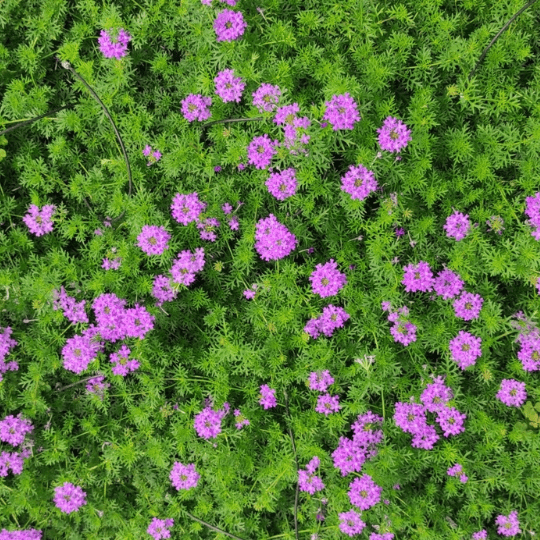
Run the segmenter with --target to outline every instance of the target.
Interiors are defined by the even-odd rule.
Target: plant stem
[[[59,108],[52,111],[49,111],[37,117],[26,120],[16,125],[6,129],[0,132],[0,136],[1,136],[11,131],[23,126],[28,125],[39,120],[44,118],[49,115],[51,115],[68,108],[72,105],[68,105]],[[12,121],[17,123],[18,121]],[[8,123],[10,122],[5,122]]]
[[[248,121],[260,121],[265,119],[262,117],[255,117],[253,118],[248,118],[230,119],[226,119],[214,121],[201,125],[203,129],[212,125],[227,123],[247,122]]]
[[[237,540],[245,540],[241,538],[227,532],[219,528],[209,524],[206,522],[196,517],[189,513],[190,512],[185,511],[186,514],[192,519],[202,524],[215,531],[223,534]]]

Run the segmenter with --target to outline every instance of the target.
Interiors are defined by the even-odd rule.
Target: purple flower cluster
[[[227,69],[218,73],[214,80],[216,87],[215,93],[222,98],[224,103],[234,101],[238,103],[240,102],[245,85],[241,78],[234,78],[234,69]]]
[[[256,296],[257,284],[253,284],[251,288],[243,291],[243,294],[246,299],[250,300],[254,298]]]
[[[315,475],[316,470],[320,465],[320,459],[316,456],[311,459],[311,461],[306,465],[306,469],[298,469],[299,481],[299,490],[308,493],[312,495],[319,491],[321,491],[325,486],[320,477]]]
[[[323,313],[319,317],[310,319],[304,328],[304,332],[306,332],[314,339],[318,338],[321,332],[328,337],[332,336],[334,331],[338,328],[342,328],[350,316],[343,308],[330,304],[323,309]]]
[[[197,486],[200,476],[195,469],[195,464],[184,465],[179,462],[175,462],[172,469],[169,477],[173,485],[178,491],[181,489],[189,489]]]
[[[88,323],[89,321],[88,317],[85,311],[85,307],[86,301],[84,300],[77,302],[75,298],[68,296],[63,286],[62,285],[60,292],[56,290],[53,291],[53,309],[56,310],[61,309],[65,317],[73,323]]]
[[[190,122],[195,120],[202,121],[209,119],[211,117],[211,113],[209,109],[212,103],[212,98],[203,96],[199,94],[190,94],[181,102],[182,108],[182,113],[186,120]]]
[[[11,338],[12,331],[11,327],[4,328],[0,327],[0,383],[3,379],[3,373],[10,371],[18,371],[18,365],[16,361],[5,362],[5,357],[9,354],[10,350],[17,345],[17,341]]]
[[[379,502],[381,498],[382,488],[374,482],[371,476],[364,474],[362,477],[354,479],[349,486],[349,490],[348,494],[351,504],[358,507],[361,510],[367,510]]]
[[[22,218],[23,222],[27,225],[31,233],[32,233],[39,237],[53,231],[53,226],[52,217],[56,209],[55,205],[45,205],[40,210],[38,206],[31,204],[27,214]]]
[[[540,336],[537,330],[533,329],[534,330],[527,334],[520,334],[518,340],[520,344],[520,348],[517,354],[518,359],[520,360],[525,371],[540,371]]]
[[[87,330],[81,335],[76,335],[68,339],[62,350],[63,364],[64,368],[75,373],[79,374],[86,370],[88,366],[97,356],[103,347],[102,343],[94,340],[95,333]]]
[[[487,531],[484,529],[482,530],[472,534],[472,540],[486,540],[487,538]]]
[[[259,404],[262,405],[265,410],[271,408],[275,407],[277,404],[277,400],[275,396],[275,389],[271,389],[268,385],[264,384],[260,386],[260,395]]]
[[[350,511],[338,514],[338,517],[340,521],[339,526],[340,531],[349,536],[352,537],[361,533],[366,526],[365,522],[361,521],[361,516],[356,511],[351,509]]]
[[[378,184],[374,177],[374,173],[362,165],[356,166],[351,165],[348,171],[341,179],[341,190],[351,195],[351,199],[363,200],[372,192],[373,192],[378,188]]]
[[[247,24],[243,18],[242,12],[237,12],[226,9],[219,13],[214,22],[213,27],[216,33],[218,42],[223,41],[228,41],[230,42],[237,39],[244,34]]]
[[[529,218],[528,223],[534,230],[530,233],[536,240],[540,240],[540,191],[532,197],[526,197],[526,206],[525,213]]]
[[[451,238],[455,238],[456,242],[462,240],[467,234],[471,226],[468,216],[456,211],[456,212],[448,217],[445,224],[443,228],[446,229],[447,237]]]
[[[0,455],[0,477],[5,477],[8,475],[10,468],[13,475],[18,475],[22,473],[24,465],[24,459],[30,456],[30,452],[31,451],[27,450],[20,453],[16,452],[2,452]]]
[[[171,206],[172,217],[179,223],[183,225],[187,225],[190,223],[199,219],[199,215],[203,212],[206,207],[206,203],[199,200],[196,192],[188,194],[183,194],[177,193],[174,197]]]
[[[467,321],[478,318],[483,304],[483,299],[480,295],[463,291],[457,299],[453,303],[456,317],[462,318],[462,319]]]
[[[159,540],[169,538],[171,537],[171,533],[169,529],[173,527],[174,521],[172,518],[163,520],[154,517],[147,530],[147,533],[154,537],[154,540]]]
[[[127,55],[128,44],[131,40],[131,36],[121,27],[118,31],[116,38],[104,30],[101,30],[100,36],[98,40],[100,50],[106,58],[115,58],[119,59]]]
[[[215,230],[221,223],[215,218],[205,218],[197,221],[197,227],[200,232],[200,237],[201,239],[213,242],[216,241],[217,237]]]
[[[375,533],[371,533],[369,537],[369,540],[393,540],[394,538],[394,534],[390,532],[386,532],[388,533],[381,533],[383,534]],[[388,504],[388,501],[385,501],[386,504]]]
[[[338,270],[337,264],[332,258],[330,261],[324,264],[317,264],[315,269],[309,278],[311,282],[313,293],[319,295],[323,298],[336,295],[343,287],[347,282],[346,275]]]
[[[463,370],[470,366],[475,364],[477,358],[481,357],[481,338],[475,336],[465,331],[460,331],[456,337],[449,341],[449,348],[452,358],[459,366]]]
[[[269,192],[277,199],[282,201],[289,197],[293,196],[296,192],[297,184],[297,180],[295,175],[296,171],[292,167],[279,173],[272,173],[265,184],[267,187]]]
[[[517,511],[512,511],[508,516],[500,515],[496,518],[496,523],[498,527],[497,533],[504,536],[514,536],[522,532],[519,527],[518,515]]]
[[[246,426],[250,424],[250,422],[238,409],[234,409],[234,414],[236,421],[235,420],[235,425],[237,429],[242,429],[243,426]]]
[[[437,295],[442,296],[442,298],[446,300],[451,299],[460,294],[464,286],[464,282],[458,274],[448,269],[442,269],[433,281],[433,288]]]
[[[112,373],[116,375],[120,375],[124,377],[129,373],[137,370],[140,366],[139,360],[131,359],[130,361],[129,357],[131,350],[127,346],[123,345],[117,352],[110,354],[110,362],[115,365],[112,369]]]
[[[402,282],[401,282],[405,287],[406,292],[429,292],[433,289],[434,281],[433,273],[428,263],[421,260],[419,263],[415,265],[411,264],[404,267],[404,276]]]
[[[196,248],[194,253],[188,250],[182,251],[178,256],[171,269],[172,280],[176,283],[188,286],[195,280],[196,274],[202,270],[205,263],[204,252],[204,248]]]
[[[285,225],[279,223],[274,215],[270,214],[267,218],[261,219],[256,223],[255,244],[255,248],[262,259],[268,261],[281,259],[289,255],[295,249],[297,242],[295,235],[290,232]]]
[[[393,324],[390,330],[395,342],[407,346],[416,340],[416,333],[417,327],[408,320],[409,311],[406,306],[394,310],[388,305],[384,305],[382,310],[390,312],[387,318]]]
[[[339,404],[339,395],[332,396],[327,393],[318,396],[317,404],[314,410],[319,413],[324,414],[327,416],[333,412],[337,412],[342,408]]]
[[[72,484],[66,481],[63,485],[55,488],[54,503],[63,513],[69,514],[79,510],[79,508],[87,503],[86,498],[86,494],[81,487]]]
[[[342,477],[352,472],[360,472],[364,463],[369,459],[373,458],[378,453],[377,446],[383,439],[383,435],[382,426],[383,418],[368,411],[367,413],[358,416],[356,421],[351,426],[354,433],[352,439],[345,437],[340,437],[338,446],[332,454],[334,467],[340,469]]]
[[[163,275],[159,275],[154,278],[152,291],[152,295],[157,301],[156,306],[160,307],[164,302],[173,300],[177,297],[178,291],[174,290],[171,284],[171,278],[167,277]]]
[[[334,383],[334,378],[330,374],[328,370],[323,371],[311,372],[309,376],[308,382],[310,390],[316,390],[321,392],[325,392],[330,385]]]
[[[284,146],[289,149],[291,154],[296,155],[299,151],[307,155],[307,152],[304,147],[308,144],[310,137],[306,132],[307,128],[312,124],[307,117],[297,117],[296,115],[299,111],[299,106],[296,102],[291,105],[285,106],[278,109],[274,119],[274,123],[284,126]]]
[[[272,141],[266,133],[264,135],[255,137],[249,144],[247,149],[248,163],[253,165],[258,169],[265,169],[269,166],[276,151],[275,147],[279,145],[278,140]]]
[[[30,421],[24,418],[20,413],[17,417],[10,415],[5,417],[4,420],[0,421],[0,440],[9,444],[15,447],[23,443],[27,433],[29,433],[34,429]]]
[[[460,482],[465,483],[468,481],[468,478],[463,472],[462,466],[460,464],[456,463],[455,465],[447,469],[447,474],[454,477],[459,475]]]
[[[332,126],[334,131],[344,129],[353,130],[355,122],[361,121],[361,119],[357,109],[357,105],[353,98],[347,93],[340,95],[333,95],[332,99],[328,102],[325,102],[326,108],[323,118],[323,120],[327,120]]]
[[[150,145],[146,145],[143,151],[144,156],[149,158],[149,161],[147,162],[147,166],[150,166],[156,163],[162,156],[162,155],[158,150],[154,151],[152,151],[152,147]]]
[[[141,232],[137,238],[138,243],[137,245],[148,255],[161,255],[168,247],[168,242],[172,236],[163,227],[152,225],[144,225]]]
[[[377,129],[379,146],[384,150],[395,153],[399,152],[408,145],[411,139],[411,132],[404,123],[396,118],[389,116],[385,120],[381,128]]]
[[[508,406],[519,407],[525,403],[527,397],[526,388],[526,384],[513,379],[503,379],[501,383],[500,389],[496,396],[501,402]]]
[[[0,540],[41,540],[42,536],[42,531],[34,529],[26,530],[17,530],[9,531],[3,528],[0,532]]]
[[[194,424],[194,428],[199,436],[205,439],[216,438],[221,431],[221,422],[224,416],[228,413],[230,408],[229,404],[225,402],[222,409],[214,410],[209,406],[205,407],[201,412],[195,415]]]
[[[105,378],[104,376],[98,376],[88,380],[86,385],[86,389],[89,394],[93,394],[97,396],[102,400],[103,400],[106,388],[110,387],[109,383],[104,382]]]
[[[281,93],[279,86],[274,86],[264,82],[252,95],[253,99],[253,106],[257,107],[260,113],[267,112],[273,112],[276,108],[279,102],[279,97]]]

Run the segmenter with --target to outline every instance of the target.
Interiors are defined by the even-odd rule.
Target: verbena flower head
[[[237,12],[226,9],[219,13],[216,19],[215,19],[213,27],[216,33],[218,42],[223,41],[228,41],[230,42],[237,39],[244,34],[247,24],[243,18],[242,12]]]
[[[174,289],[172,287],[170,278],[163,275],[159,275],[154,278],[152,291],[152,295],[158,302],[155,304],[160,307],[164,302],[174,300],[177,296],[178,292]]]
[[[79,374],[86,370],[88,366],[97,356],[101,349],[101,344],[93,339],[89,335],[76,335],[68,339],[62,350],[63,364],[64,368],[75,373]]]
[[[272,195],[279,200],[284,200],[289,197],[293,196],[296,192],[297,185],[296,172],[292,167],[279,173],[272,173],[265,184]]]
[[[501,383],[500,389],[496,396],[501,402],[508,406],[519,407],[524,404],[527,398],[526,387],[526,383],[511,379],[503,379]]]
[[[526,206],[525,213],[529,218],[528,222],[531,227],[533,227],[531,234],[536,240],[540,240],[540,191],[532,197],[526,197]]]
[[[253,165],[258,169],[265,169],[269,166],[276,151],[275,147],[278,145],[278,141],[272,141],[266,133],[262,136],[255,137],[249,144],[247,149],[248,159],[248,163]]]
[[[75,298],[68,296],[63,285],[59,293],[56,289],[53,292],[53,309],[56,310],[61,309],[65,317],[73,323],[88,323],[89,321],[88,317],[85,311],[85,307],[86,301],[84,300],[77,302]],[[1,357],[1,344],[0,346],[0,359]]]
[[[5,361],[6,356],[8,355],[11,349],[17,345],[17,341],[11,338],[12,331],[11,327],[4,328],[0,327],[0,383],[3,379],[2,374],[8,371],[18,371],[18,365],[16,361],[6,362]]]
[[[17,530],[9,531],[3,528],[0,532],[0,540],[42,540],[42,531],[34,529],[21,530]]]
[[[447,237],[451,238],[455,238],[456,242],[462,240],[467,234],[471,226],[468,216],[463,214],[459,212],[456,212],[447,218],[446,222],[443,228],[446,229]]]
[[[260,395],[259,404],[261,404],[265,410],[271,408],[275,407],[277,404],[277,400],[275,396],[275,389],[271,389],[268,385],[264,384],[260,386],[260,390],[261,394]]]
[[[298,103],[292,103],[294,104],[284,106],[278,109],[274,118],[272,121],[278,125],[293,125],[295,120],[296,116],[300,109]]]
[[[325,371],[311,372],[308,380],[309,384],[309,388],[312,390],[317,390],[320,392],[325,392],[330,385],[334,383],[334,378],[330,374],[329,370],[323,370]]]
[[[395,342],[407,346],[411,343],[416,341],[416,333],[417,327],[409,321],[405,320],[404,321],[400,320],[395,323],[390,329],[390,332],[393,337]]]
[[[256,287],[253,287],[255,288],[244,290],[243,293],[244,297],[249,300],[253,299],[256,295]]]
[[[112,31],[110,33],[102,29],[98,41],[100,50],[106,58],[115,58],[119,59],[127,55],[128,44],[131,40],[131,36],[122,28],[120,28],[115,37]]]
[[[172,236],[163,227],[152,225],[144,225],[141,232],[137,238],[137,245],[148,255],[161,255],[169,247],[168,242]]]
[[[313,293],[317,294],[323,298],[336,295],[343,287],[348,282],[345,274],[341,273],[338,269],[337,263],[332,258],[330,261],[324,264],[318,264],[310,277]]]
[[[449,342],[449,348],[452,358],[459,366],[463,370],[470,366],[475,364],[477,358],[481,357],[481,347],[482,339],[464,331],[460,331],[458,335]]]
[[[126,336],[134,338],[143,339],[147,333],[154,328],[155,317],[148,312],[145,307],[136,303],[134,308],[126,309],[124,317],[124,325]]]
[[[171,274],[174,282],[188,286],[195,280],[195,275],[203,269],[205,262],[203,248],[196,248],[194,253],[188,250],[182,251],[178,256],[171,269]]]
[[[179,462],[175,462],[172,469],[169,477],[173,485],[178,491],[181,489],[189,489],[196,487],[200,478],[200,474],[195,471],[195,464],[184,465]]]
[[[216,87],[215,93],[226,103],[233,101],[239,103],[241,99],[242,93],[245,87],[245,84],[241,78],[234,78],[234,69],[226,69],[218,73],[217,77],[214,80]]]
[[[424,406],[416,403],[410,403],[396,402],[395,407],[394,420],[397,426],[401,428],[404,432],[413,434],[421,433],[426,425],[426,414]]]
[[[356,103],[349,93],[347,93],[340,95],[334,95],[329,102],[325,102],[326,110],[322,120],[326,120],[331,124],[334,131],[344,129],[353,130],[355,122],[362,120],[358,112]]]
[[[395,153],[399,152],[408,145],[411,140],[411,132],[404,123],[396,118],[389,116],[385,120],[381,128],[377,129],[379,146],[384,150]]]
[[[440,271],[434,281],[433,287],[437,295],[442,296],[446,300],[453,298],[461,293],[464,283],[458,274],[448,269]]]
[[[187,225],[192,222],[198,220],[199,216],[204,210],[206,207],[206,203],[199,200],[196,192],[189,194],[181,194],[177,193],[174,197],[171,206],[171,210],[172,216],[175,220],[183,225]]]
[[[479,294],[475,294],[464,291],[453,303],[456,317],[458,317],[466,321],[476,319],[478,318],[483,304],[483,299]]]
[[[315,411],[325,415],[326,416],[334,412],[338,412],[341,408],[339,404],[339,395],[332,396],[327,393],[319,396],[318,397],[317,403]]]
[[[239,229],[239,222],[237,217],[235,216],[233,216],[229,219],[228,224],[231,230],[236,231]]]
[[[279,102],[279,97],[281,93],[279,86],[274,86],[264,82],[252,95],[253,99],[253,106],[257,107],[260,113],[267,112],[273,112],[276,108]]]
[[[486,540],[487,538],[487,531],[484,529],[482,530],[472,534],[472,540]]]
[[[340,469],[342,476],[345,476],[352,472],[360,472],[364,463],[372,452],[367,450],[365,446],[359,442],[344,437],[340,437],[338,446],[332,454],[334,467]]]
[[[345,322],[351,317],[343,308],[334,306],[331,304],[324,308],[323,307],[323,312],[318,318],[309,320],[304,329],[314,340],[322,333],[328,337],[332,336],[335,329],[343,327]]]
[[[376,190],[378,186],[377,182],[374,177],[374,173],[366,168],[362,165],[356,166],[351,165],[347,173],[341,179],[341,190],[351,195],[351,199],[363,200],[372,192]]]
[[[162,520],[154,517],[147,530],[147,533],[154,537],[155,540],[159,540],[169,538],[171,537],[171,533],[169,529],[173,526],[174,522],[173,518]]]
[[[122,345],[122,346],[117,352],[110,354],[110,362],[114,365],[112,369],[112,373],[116,375],[127,376],[131,372],[135,371],[139,368],[140,364],[137,360],[133,359],[130,360],[129,357],[131,351],[126,345]]]
[[[231,204],[227,202],[223,204],[221,208],[223,212],[227,215],[231,213],[233,209],[234,208],[230,205]]]
[[[223,418],[229,411],[229,404],[225,402],[223,409],[215,410],[208,406],[195,416],[194,423],[194,428],[199,436],[205,439],[216,438],[221,431],[221,422]]]
[[[525,371],[540,371],[540,337],[535,331],[527,335],[521,333],[519,337],[520,344],[520,348],[517,354],[518,359],[520,360]]]
[[[431,450],[439,439],[440,438],[436,431],[435,427],[431,425],[424,424],[418,432],[414,433],[412,438],[411,445],[414,448],[418,448],[426,450]]]
[[[380,486],[376,485],[371,476],[365,474],[360,478],[355,478],[349,486],[349,490],[348,494],[351,504],[363,510],[367,510],[379,502],[381,498],[382,489]]]
[[[460,413],[455,407],[444,407],[438,411],[436,420],[439,424],[445,437],[452,435],[457,435],[465,431],[464,424],[466,417],[466,413]]]
[[[78,511],[80,507],[86,504],[86,494],[81,487],[72,484],[66,481],[63,485],[55,488],[54,503],[62,512],[67,514]]]
[[[453,476],[454,477],[461,474],[462,472],[462,467],[460,464],[456,463],[456,464],[449,468],[448,467],[447,473],[449,476]]]
[[[290,154],[295,155],[302,153],[307,156],[308,153],[305,147],[309,142],[310,138],[306,131],[311,124],[310,120],[306,117],[299,118],[295,117],[292,124],[285,123],[284,128],[284,142],[281,144],[290,150]]]
[[[147,166],[150,166],[154,164],[158,161],[159,161],[162,156],[162,154],[158,151],[152,151],[152,147],[150,145],[146,145],[143,151],[143,155],[149,158],[149,161],[147,162]]]
[[[235,410],[234,411],[234,415],[236,419],[235,421],[235,425],[237,429],[241,429],[244,426],[250,425],[250,421],[240,412],[241,411],[237,409]]]
[[[125,316],[125,300],[118,298],[115,294],[109,293],[104,293],[95,298],[92,307],[94,311],[98,325],[97,330],[102,338],[113,342],[119,340],[124,339],[126,336],[124,320]],[[88,337],[93,341],[93,334]]]
[[[297,244],[297,240],[294,234],[289,231],[286,226],[278,222],[274,215],[270,214],[267,218],[261,219],[256,223],[255,244],[255,248],[262,259],[268,261],[281,259],[289,255],[295,248]]]
[[[421,260],[419,263],[415,265],[411,264],[404,267],[404,276],[402,282],[401,282],[405,287],[406,292],[428,292],[432,290],[434,283],[433,273],[428,263]]]
[[[440,412],[444,407],[453,397],[453,393],[451,389],[445,385],[441,376],[434,379],[433,383],[428,384],[422,393],[420,397],[425,409],[430,412]]]
[[[361,520],[361,516],[354,510],[350,510],[350,511],[338,514],[338,517],[340,521],[339,526],[340,531],[349,536],[352,537],[361,533],[366,526],[366,524]]]
[[[20,415],[16,416],[11,415],[4,417],[4,420],[0,421],[0,440],[9,444],[15,447],[24,442],[26,435],[32,431],[33,427],[30,421],[24,418]]]
[[[308,471],[300,469],[298,472],[299,490],[308,493],[312,495],[319,491],[321,491],[325,486],[320,477],[309,473]]]
[[[30,232],[39,237],[51,232],[53,229],[52,217],[57,207],[53,205],[44,205],[40,210],[38,206],[34,205],[30,205],[28,212],[22,219],[24,223],[28,226]]]
[[[201,239],[213,242],[217,240],[217,235],[214,230],[219,227],[220,223],[216,218],[206,218],[201,220],[197,223],[197,227],[200,232],[200,237]]]
[[[181,103],[183,116],[190,122],[195,120],[202,121],[209,119],[211,117],[211,113],[209,109],[212,103],[212,98],[203,96],[199,94],[189,94]]]
[[[508,516],[500,515],[497,517],[495,521],[498,526],[498,534],[505,536],[514,536],[522,532],[519,527],[518,515],[517,511],[512,511]]]
[[[103,257],[102,266],[105,270],[117,270],[120,268],[121,264],[122,258],[118,257],[113,258],[109,258],[110,254],[108,257],[104,258]]]
[[[89,394],[93,394],[97,396],[102,400],[103,400],[106,388],[110,387],[110,384],[105,382],[105,376],[98,376],[88,380],[86,384],[86,389]]]

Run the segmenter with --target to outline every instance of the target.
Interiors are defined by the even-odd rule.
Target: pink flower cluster
[[[98,39],[99,46],[101,51],[106,58],[115,58],[119,59],[127,55],[128,44],[131,40],[131,36],[122,28],[119,28],[116,38],[115,38],[105,30],[101,30],[100,36]]]
[[[404,123],[396,118],[389,116],[385,120],[381,128],[380,127],[377,131],[379,135],[378,140],[380,149],[395,153],[399,152],[408,145],[411,139],[411,132]]]
[[[334,383],[334,379],[330,373],[328,369],[323,371],[311,372],[308,379],[308,385],[311,390],[316,390],[321,392],[325,392],[330,385]]]
[[[452,358],[459,366],[463,370],[470,366],[475,364],[477,358],[481,357],[481,338],[475,336],[465,331],[459,331],[458,335],[449,342],[449,348]]]
[[[519,407],[524,404],[527,398],[526,388],[526,384],[513,379],[503,379],[501,383],[500,389],[496,396],[501,402],[508,406]]]
[[[86,389],[89,394],[93,394],[97,396],[103,401],[105,391],[111,384],[104,382],[105,378],[104,376],[98,376],[88,380],[86,385]]]
[[[66,481],[63,485],[55,488],[54,503],[63,513],[69,514],[78,511],[80,507],[86,504],[86,494],[81,487],[72,484]]]
[[[136,371],[140,367],[140,363],[135,359],[128,359],[131,351],[127,346],[123,345],[117,352],[110,354],[110,362],[115,365],[112,369],[112,373],[116,375],[120,375],[124,377],[129,373]]]
[[[21,452],[2,452],[0,455],[0,477],[5,477],[8,475],[10,468],[13,475],[18,475],[22,473],[24,465],[24,459],[28,458],[31,454],[30,450],[24,450]],[[1,534],[0,537],[1,540]]]
[[[150,145],[146,145],[143,151],[144,156],[149,158],[149,161],[147,162],[147,166],[150,166],[156,163],[162,156],[162,155],[158,150],[152,151],[152,147]]]
[[[522,532],[519,527],[518,512],[513,510],[508,516],[500,515],[496,518],[496,523],[498,526],[498,534],[509,537],[510,536],[514,536]]]
[[[11,349],[17,345],[17,341],[11,338],[12,331],[11,327],[4,328],[0,327],[0,383],[3,379],[3,373],[10,371],[18,371],[18,365],[16,361],[5,362],[5,358],[9,353]]]
[[[375,483],[370,475],[364,474],[362,477],[354,479],[349,486],[349,490],[348,494],[351,504],[358,507],[361,510],[367,510],[379,502],[381,498],[382,488]]]
[[[171,206],[172,217],[179,223],[183,225],[187,225],[190,223],[198,220],[201,213],[206,207],[206,203],[199,200],[196,192],[188,194],[183,194],[177,193],[174,197]]]
[[[264,384],[260,386],[260,395],[259,404],[262,405],[265,410],[271,408],[275,407],[277,404],[277,400],[275,396],[275,389],[270,388],[268,385]]]
[[[374,177],[374,173],[362,165],[355,166],[351,165],[348,171],[341,179],[341,190],[351,195],[351,199],[363,200],[372,192],[373,192],[378,188],[378,184]]]
[[[200,232],[200,237],[201,239],[213,242],[217,240],[217,235],[215,231],[220,225],[220,222],[215,218],[204,218],[197,221],[197,227]]]
[[[215,19],[213,27],[216,33],[218,42],[222,41],[226,41],[230,42],[237,39],[244,34],[247,24],[243,18],[242,12],[237,12],[226,9],[221,11]]]
[[[157,275],[154,279],[152,291],[152,295],[157,301],[156,306],[160,307],[164,302],[173,300],[177,297],[178,291],[172,288],[171,282],[171,278],[163,275]]]
[[[317,404],[315,408],[315,411],[322,414],[328,415],[334,412],[338,412],[341,408],[339,404],[339,395],[332,396],[327,393],[318,396]]]
[[[138,246],[148,255],[161,255],[168,247],[168,242],[172,236],[163,227],[152,225],[144,225],[141,232],[137,238]]]
[[[525,371],[540,371],[540,335],[536,329],[532,329],[534,330],[526,334],[524,332],[518,336],[520,347],[517,354],[518,359],[520,360]]]
[[[323,313],[319,317],[310,319],[304,328],[304,332],[308,333],[313,339],[317,339],[322,332],[327,337],[331,337],[337,328],[342,328],[350,316],[343,308],[330,304],[323,309]]]
[[[24,530],[17,530],[9,531],[3,528],[0,532],[0,540],[41,540],[42,536],[42,531],[34,529]]]
[[[417,265],[411,264],[404,267],[404,275],[401,283],[405,286],[405,292],[430,292],[434,285],[434,280],[433,273],[428,263],[421,260]]]
[[[182,251],[178,256],[172,266],[171,271],[172,278],[175,283],[181,284],[188,286],[194,282],[197,273],[201,271],[205,265],[204,248],[196,248],[194,252],[187,250]]]
[[[242,429],[243,426],[246,426],[250,424],[250,422],[238,409],[234,409],[234,414],[236,421],[235,420],[235,425],[237,429]]]
[[[60,292],[56,290],[53,291],[53,309],[56,310],[61,309],[65,317],[73,323],[88,323],[89,321],[88,317],[85,311],[85,307],[86,301],[84,300],[77,302],[75,298],[68,296],[63,286],[62,285]]]
[[[317,294],[323,298],[336,295],[343,287],[347,282],[346,275],[338,270],[337,264],[332,258],[330,261],[324,264],[317,264],[315,269],[309,278],[312,286],[313,293]]]
[[[349,93],[347,93],[340,95],[333,95],[332,99],[328,102],[324,102],[327,107],[322,120],[326,120],[331,124],[334,131],[343,129],[352,130],[355,123],[361,120],[360,116],[358,112],[356,103]]]
[[[526,197],[526,205],[525,214],[529,217],[528,223],[534,230],[530,233],[536,240],[540,240],[540,191],[532,197]]]
[[[279,223],[274,215],[270,214],[267,218],[261,219],[256,223],[255,244],[255,248],[262,259],[268,261],[281,259],[289,255],[295,249],[297,242],[295,235],[290,232],[285,225]]]
[[[366,526],[365,522],[361,521],[361,515],[356,512],[357,511],[351,509],[350,511],[339,514],[338,517],[340,521],[339,526],[340,531],[349,536],[352,537],[361,533]]]
[[[447,474],[454,477],[459,475],[460,482],[465,483],[468,481],[468,477],[463,473],[463,469],[461,465],[457,463],[451,467],[447,469]]]
[[[265,135],[254,137],[248,146],[247,151],[248,159],[248,163],[255,166],[258,169],[266,169],[270,164],[274,155],[276,154],[276,148],[280,143],[276,140],[272,141],[266,133]]]
[[[245,87],[245,84],[241,78],[234,78],[234,69],[227,69],[218,73],[214,80],[216,87],[215,93],[226,103],[233,101],[239,103],[241,99],[242,93]]]
[[[455,213],[448,217],[445,224],[443,228],[445,229],[448,237],[453,238],[457,241],[463,240],[467,234],[471,226],[471,224],[468,218],[469,216],[456,211]]]
[[[19,446],[24,442],[26,435],[32,431],[33,427],[30,421],[24,418],[20,413],[17,417],[10,415],[5,417],[4,420],[0,421],[0,441],[5,442],[15,447]]]
[[[484,528],[483,530],[473,533],[472,538],[472,540],[486,540],[487,538],[487,532]]]
[[[272,173],[265,184],[267,187],[269,192],[277,199],[282,201],[292,196],[296,193],[297,181],[295,174],[296,172],[294,168],[290,168],[282,171],[283,172]]]
[[[170,527],[171,529],[175,521],[172,518],[163,520],[154,517],[147,530],[147,533],[154,537],[154,540],[159,540],[169,538],[171,537]]]
[[[320,459],[316,456],[311,459],[311,461],[306,465],[306,469],[298,469],[299,481],[299,487],[300,491],[306,492],[312,495],[319,491],[321,491],[325,486],[320,477],[315,475],[316,470],[320,465]]]
[[[194,424],[194,428],[199,436],[205,439],[216,438],[221,431],[221,422],[224,416],[229,412],[230,408],[229,404],[225,402],[222,409],[217,410],[213,410],[211,406],[207,406],[199,413],[195,415]]]
[[[404,306],[394,310],[391,307],[390,303],[383,302],[383,311],[388,311],[389,313],[387,319],[393,324],[390,330],[395,342],[407,346],[416,340],[416,333],[417,327],[411,323],[408,317],[409,313],[408,307]]]
[[[53,205],[45,205],[40,210],[38,206],[34,205],[30,205],[28,212],[22,219],[32,233],[39,237],[53,231],[53,226],[52,217],[57,207]]]
[[[274,123],[284,126],[284,146],[289,149],[291,154],[296,155],[301,152],[307,155],[305,148],[311,137],[305,132],[311,124],[310,120],[306,117],[297,117],[296,114],[300,111],[298,103],[294,103],[291,105],[285,106],[278,109],[274,119]]]
[[[253,106],[257,107],[260,113],[267,112],[273,112],[276,108],[279,102],[279,97],[281,93],[279,86],[274,86],[264,82],[252,95],[253,99]]]
[[[203,121],[208,119],[211,117],[211,113],[209,109],[212,103],[212,99],[209,97],[205,97],[199,94],[189,94],[181,103],[182,109],[182,113],[185,119],[192,123],[194,120]]]
[[[169,477],[173,486],[178,490],[183,489],[187,490],[196,487],[200,478],[200,474],[195,471],[195,464],[185,465],[179,462],[175,462],[172,469]]]

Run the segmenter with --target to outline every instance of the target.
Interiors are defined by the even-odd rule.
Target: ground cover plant
[[[540,243],[540,2],[517,0],[178,0],[3,0],[0,13],[0,539],[343,539],[440,539],[531,538],[540,533]]]

